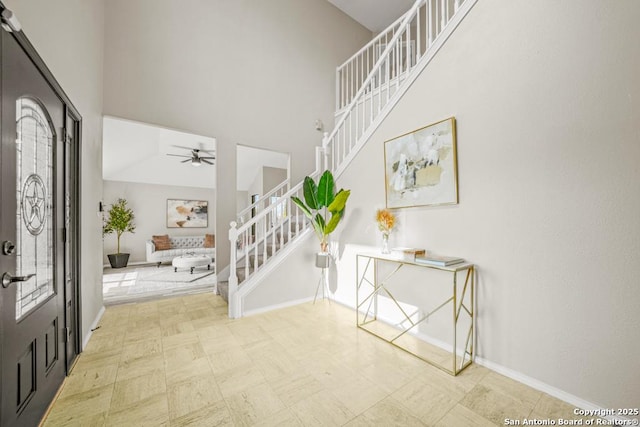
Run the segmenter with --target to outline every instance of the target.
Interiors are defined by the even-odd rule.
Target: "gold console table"
[[[474,358],[475,322],[474,310],[475,266],[465,262],[448,266],[431,266],[377,253],[356,254],[356,301],[357,327],[366,331],[400,348],[454,376],[471,364]],[[388,285],[391,278],[405,266],[414,266],[451,274],[452,278],[451,296],[428,313],[420,313],[417,318],[410,316],[390,291]],[[410,332],[416,332],[419,325],[426,321],[435,313],[448,306],[451,302],[453,330],[452,352],[447,351],[412,336]],[[392,326],[378,319],[378,297],[381,293],[389,298],[396,315],[404,320]],[[464,347],[458,348],[457,332],[460,320],[464,318],[467,325]],[[392,271],[382,280],[378,279],[380,262],[391,263]],[[458,285],[458,272],[465,276],[463,285]]]

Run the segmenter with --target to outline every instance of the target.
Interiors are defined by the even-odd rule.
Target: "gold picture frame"
[[[434,206],[458,204],[457,155],[456,124],[455,117],[451,117],[389,140],[384,142],[385,182],[385,189],[386,207],[390,209],[420,206]]]

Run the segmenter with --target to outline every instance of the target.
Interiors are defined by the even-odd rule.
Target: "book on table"
[[[446,256],[434,255],[428,254],[430,255],[416,256],[415,258],[415,262],[421,264],[439,266],[448,266],[464,262],[464,259],[457,257]]]

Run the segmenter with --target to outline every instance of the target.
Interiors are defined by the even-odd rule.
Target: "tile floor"
[[[306,304],[233,321],[227,317],[227,306],[219,296],[207,293],[134,304],[110,306],[77,363],[45,421],[44,426],[371,426],[481,426],[504,425],[504,418],[572,418],[572,407],[547,395],[476,365],[471,366],[457,377],[453,377],[355,327],[354,311],[334,303]]]

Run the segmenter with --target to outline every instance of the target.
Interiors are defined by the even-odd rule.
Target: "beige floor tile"
[[[345,405],[328,392],[321,391],[293,405],[291,409],[305,426],[340,426],[351,420],[354,416]]]
[[[281,378],[289,377],[298,372],[303,371],[303,369],[300,364],[284,354],[278,356],[271,354],[265,354],[263,358],[257,357],[254,359],[254,363],[262,373],[267,381],[274,381]]]
[[[169,411],[171,419],[179,418],[213,404],[223,399],[222,396],[216,384],[215,378],[211,375],[207,375],[176,384],[169,385],[168,390]]]
[[[349,378],[349,380],[339,387],[329,389],[329,391],[351,411],[355,415],[360,414],[378,402],[387,397],[387,393],[373,382],[361,376],[357,375]]]
[[[228,370],[222,373],[214,375],[220,390],[225,397],[233,395],[238,393],[253,386],[256,386],[265,382],[265,379],[259,369],[251,364],[240,365],[235,370]]]
[[[163,347],[165,352],[170,349],[176,347],[181,347],[188,344],[195,344],[199,343],[199,339],[198,334],[194,331],[189,331],[191,332],[180,333],[169,336],[162,337]]]
[[[164,359],[163,354],[159,353],[150,356],[138,358],[120,362],[117,374],[117,381],[121,381],[138,377],[152,374],[155,372],[164,372]]]
[[[125,344],[130,344],[135,343],[152,338],[156,338],[161,337],[161,328],[158,326],[154,326],[147,329],[143,328],[139,329],[134,329],[130,330],[125,334],[124,341]]]
[[[239,426],[251,426],[255,424],[260,420],[275,414],[285,409],[285,406],[268,384],[264,383],[263,384],[244,390],[237,394],[230,396],[225,399],[229,408],[234,425]]]
[[[302,427],[304,426],[295,414],[289,409],[285,409],[273,415],[261,419],[253,426],[260,427]]]
[[[117,364],[119,363],[122,355],[121,348],[107,351],[90,353],[86,352],[81,353],[76,364],[73,369],[73,371],[78,370],[82,370],[93,369],[106,366]]]
[[[166,380],[168,385],[189,381],[194,378],[198,378],[204,375],[209,376],[213,374],[208,360],[205,356],[201,358],[193,360],[185,363],[181,365],[177,364],[173,365],[171,368],[167,367],[166,374]]]
[[[57,418],[50,416],[42,423],[42,427],[102,427],[106,425],[107,415],[107,411],[102,413],[85,415],[81,414],[67,414],[70,416],[65,419],[61,418]]]
[[[102,387],[93,389],[86,392],[58,398],[47,418],[48,424],[53,426],[62,425],[76,425],[82,420],[92,419],[99,420],[108,412],[114,389],[113,385],[109,385]]]
[[[221,374],[227,371],[234,370],[242,366],[250,365],[254,362],[252,360],[241,347],[233,347],[226,350],[222,350],[215,353],[210,353],[209,356],[211,367],[216,374]]]
[[[426,424],[431,425],[435,424],[464,397],[464,393],[454,392],[452,393],[439,387],[426,383],[420,379],[414,379],[409,383],[396,391],[392,396],[394,398],[407,408],[411,414]]]
[[[495,391],[498,391],[511,397],[528,406],[534,407],[536,405],[543,393],[516,381],[494,372],[490,372],[478,383]]]
[[[169,415],[167,397],[165,393],[161,393],[139,401],[133,402],[115,410],[110,411],[108,417],[106,425],[116,427],[129,425],[143,427],[169,426]]]
[[[100,366],[94,368],[88,367],[84,370],[74,369],[70,376],[66,378],[63,389],[62,394],[64,397],[79,393],[85,392],[95,388],[99,388],[105,386],[115,383],[118,369],[118,365],[116,364]]]
[[[503,423],[505,418],[516,419],[520,420],[530,415],[534,405],[526,405],[516,398],[510,396],[502,391],[498,391],[485,385],[480,383],[469,392],[460,402],[460,404],[494,423],[499,424]]]
[[[227,406],[224,400],[220,400],[190,413],[174,419],[170,422],[172,427],[208,427],[229,426],[233,426],[233,422]]]
[[[163,337],[167,337],[172,336],[177,334],[181,334],[189,332],[194,332],[195,329],[191,320],[176,322],[175,323],[165,324],[166,325],[161,324],[162,334]]]
[[[291,376],[284,377],[269,382],[281,401],[287,406],[291,406],[300,401],[321,391],[325,390],[324,386],[313,376],[306,373],[299,372]]]
[[[544,419],[549,418],[555,420],[557,420],[561,418],[565,420],[580,420],[595,419],[598,417],[593,417],[579,416],[574,414],[575,406],[564,402],[549,395],[543,393],[533,410],[531,414],[531,418]]]
[[[135,403],[159,394],[166,393],[166,385],[164,371],[158,370],[146,375],[141,376],[116,382],[111,403],[111,409],[117,411]]]
[[[122,348],[124,340],[124,336],[117,335],[115,336],[104,334],[103,335],[92,337],[92,338],[87,345],[84,351],[90,354],[94,353],[98,353],[107,352],[111,350],[119,350]]]
[[[375,383],[385,391],[388,393],[392,393],[410,382],[412,378],[397,366],[388,363],[385,359],[382,359],[377,362],[359,368],[358,372]]]
[[[458,404],[445,415],[436,425],[436,427],[490,427],[498,425],[492,422],[463,406]],[[503,422],[499,425],[504,425]]]
[[[162,353],[162,341],[160,337],[154,337],[156,338],[151,338],[124,345],[122,351],[122,357],[121,362],[128,362],[140,358]]]
[[[257,425],[274,426],[289,425],[410,426],[437,425],[444,427],[502,425],[504,418],[571,419],[573,407],[477,365],[472,365],[455,378],[355,327],[353,310],[323,301],[316,304],[305,304],[247,318],[229,320],[226,306],[219,296],[204,293],[142,303],[108,307],[96,331],[78,361],[46,420],[45,426],[165,425],[176,426]]]
[[[199,341],[194,342],[188,342],[183,345],[170,348],[164,351],[164,355],[166,367],[169,370],[178,368],[195,360],[203,358],[206,358],[206,354],[203,349]]]
[[[373,426],[390,427],[425,427],[426,425],[406,411],[406,410],[399,402],[392,398],[388,397],[375,405],[345,425],[349,427],[369,427]],[[449,426],[452,427],[461,427],[459,426]]]

